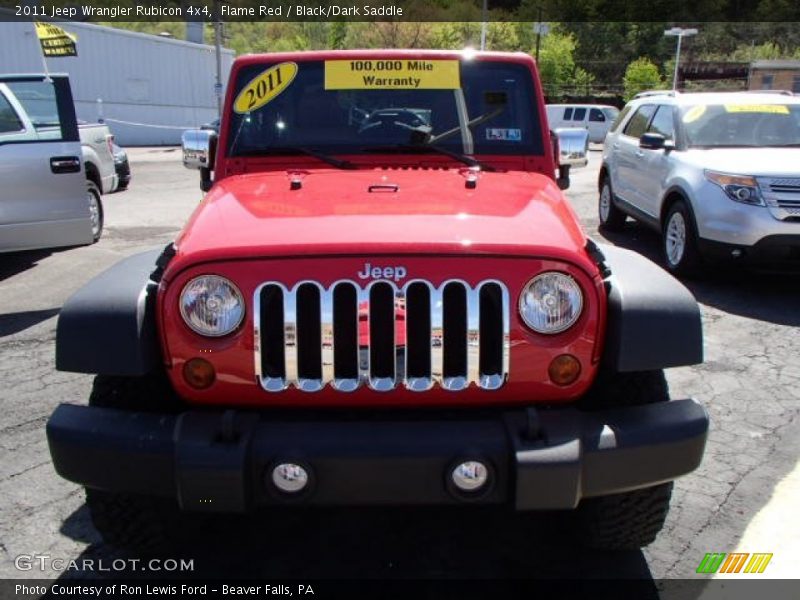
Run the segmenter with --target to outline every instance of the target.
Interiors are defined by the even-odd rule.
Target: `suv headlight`
[[[578,319],[581,313],[583,302],[582,292],[576,281],[569,275],[557,272],[545,272],[535,277],[524,287],[519,299],[519,309],[521,317],[527,326],[537,332],[545,334],[553,334],[563,332],[574,324]]]
[[[186,325],[200,335],[211,337],[219,337],[229,334],[238,327],[244,316],[244,301],[241,293],[233,283],[224,277],[213,275],[203,275],[193,279],[186,284],[180,296],[180,311]]]
[[[764,202],[762,197],[755,177],[749,176],[734,175],[705,170],[704,173],[706,179],[721,187],[728,197],[734,201],[752,205],[764,206]]]

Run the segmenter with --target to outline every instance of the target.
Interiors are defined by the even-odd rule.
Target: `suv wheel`
[[[668,212],[663,227],[663,252],[666,265],[669,271],[677,275],[690,275],[695,273],[700,265],[700,257],[691,214],[685,203],[680,200],[673,203]]]
[[[576,519],[578,537],[585,547],[600,549],[637,549],[652,543],[663,526],[668,512],[673,482],[613,495],[582,500],[577,510]],[[580,400],[580,409],[588,411],[605,408],[634,406],[669,401],[668,385],[662,370],[622,373],[601,370],[590,391]]]
[[[94,182],[87,180],[87,201],[89,206],[89,210],[93,240],[92,243],[96,243],[101,238],[104,221],[104,217],[100,191]]]
[[[86,502],[93,524],[107,544],[148,554],[158,554],[172,550],[174,535],[180,526],[182,516],[176,501],[172,500],[86,488]],[[167,411],[178,408],[179,404],[165,377],[152,375],[141,378],[101,376],[95,378],[89,401],[90,406],[147,412],[156,410]]]
[[[622,229],[626,219],[626,215],[613,203],[613,194],[609,178],[605,177],[602,182],[600,192],[598,207],[598,211],[600,227],[609,231],[618,231]]]

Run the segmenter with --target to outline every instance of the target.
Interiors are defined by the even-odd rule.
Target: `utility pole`
[[[482,17],[481,35],[480,50],[484,51],[486,46],[487,26],[487,15],[488,9],[487,5],[489,0],[483,0]]]
[[[682,37],[696,35],[699,30],[692,28],[685,28],[675,27],[664,31],[664,35],[669,36],[678,36],[675,65],[672,90],[675,91],[677,90],[679,68]]]
[[[221,120],[222,110],[222,92],[223,88],[222,79],[222,58],[221,54],[222,38],[222,25],[221,12],[220,8],[221,4],[220,0],[215,0],[214,5],[214,25],[215,48],[216,67],[215,88],[215,93],[217,100],[218,116]]]
[[[541,6],[539,6],[538,11],[538,22],[534,24],[534,30],[536,34],[536,40],[535,57],[537,64],[539,60],[540,44],[541,36],[547,34],[549,30],[548,26],[542,22],[542,18],[543,10]]]

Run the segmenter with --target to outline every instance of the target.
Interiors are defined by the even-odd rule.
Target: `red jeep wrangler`
[[[58,320],[57,368],[97,375],[88,407],[62,404],[46,426],[51,453],[58,474],[85,487],[95,527],[111,543],[138,544],[164,528],[179,511],[242,512],[291,505],[507,505],[519,510],[576,509],[586,543],[596,547],[639,547],[653,541],[667,514],[672,480],[695,469],[702,457],[708,426],[706,411],[693,400],[670,400],[662,368],[702,362],[701,322],[695,300],[681,284],[638,254],[587,240],[557,183],[555,157],[536,66],[526,54],[413,51],[338,51],[245,56],[233,64],[220,131],[190,131],[185,137],[185,164],[200,168],[207,195],[173,245],[126,259],[92,281],[65,303]]]

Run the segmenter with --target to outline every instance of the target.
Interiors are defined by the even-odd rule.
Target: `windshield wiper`
[[[347,170],[357,169],[357,165],[349,161],[337,158],[320,152],[310,148],[299,146],[271,146],[263,148],[240,150],[235,156],[251,156],[274,155],[281,155],[302,154],[316,158],[337,168]]]
[[[365,147],[363,151],[376,153],[385,152],[400,152],[423,153],[430,151],[450,157],[471,167],[479,167],[482,171],[495,172],[498,170],[491,165],[478,160],[471,156],[447,149],[440,146],[424,143],[420,144],[396,144],[390,145]]]

